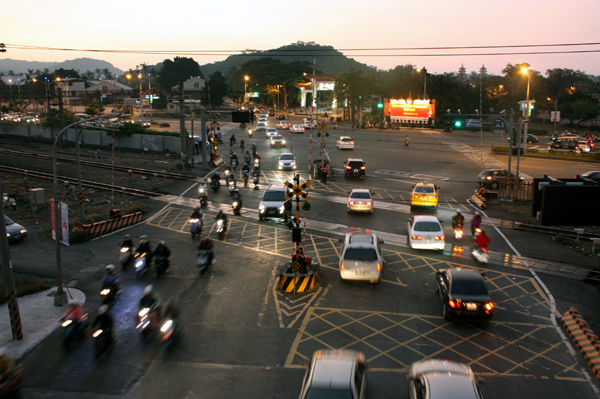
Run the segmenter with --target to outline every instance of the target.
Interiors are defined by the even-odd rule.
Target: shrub
[[[78,230],[76,231],[70,231],[69,236],[69,242],[70,244],[74,244],[86,242],[90,240],[90,236],[89,232],[85,231]]]
[[[17,275],[15,278],[15,284],[18,298],[20,297],[32,294],[43,291],[52,287],[43,280],[30,278],[18,277]],[[0,283],[0,304],[5,304],[7,301],[7,297],[6,286],[4,282]]]
[[[145,214],[149,212],[149,207],[145,204],[136,204],[131,207],[126,209],[124,213],[126,216],[126,214],[130,214],[138,212],[140,212],[143,214]]]
[[[558,236],[553,237],[553,238],[555,242],[571,247],[578,247],[580,246],[579,242],[572,238],[558,235],[560,236]]]

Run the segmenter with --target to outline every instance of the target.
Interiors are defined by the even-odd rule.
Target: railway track
[[[82,180],[82,186],[84,187],[116,192],[144,198],[150,198],[159,196],[163,194],[143,190],[118,186],[97,182]],[[27,176],[29,177],[50,180],[54,180],[54,175],[47,173],[0,165],[0,171],[3,171]],[[61,176],[57,176],[58,181],[68,184],[77,185],[79,181],[75,178]]]
[[[153,170],[134,167],[123,166],[89,161],[80,160],[80,165],[106,169],[113,169],[120,172],[141,174],[143,175],[167,177],[169,178],[185,180],[193,179],[193,177],[186,175],[164,171]],[[26,157],[51,161],[53,160],[53,156],[26,152],[9,149],[0,149],[0,154],[5,154],[9,155]],[[70,163],[77,164],[77,159],[62,157],[57,157],[57,161],[65,163]]]
[[[573,230],[551,227],[542,226],[534,225],[523,223],[515,226],[515,229],[520,230],[528,231],[537,232],[548,234],[560,235],[575,238],[577,238],[577,233]],[[582,239],[591,240],[595,238],[600,238],[598,234],[585,233],[583,234],[579,234],[579,238]]]

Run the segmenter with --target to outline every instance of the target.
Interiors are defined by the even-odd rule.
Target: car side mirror
[[[385,244],[385,241],[384,240],[380,240],[380,244]]]
[[[345,164],[348,162],[346,161],[342,162]]]
[[[410,187],[412,188],[416,187],[414,186],[414,185]]]

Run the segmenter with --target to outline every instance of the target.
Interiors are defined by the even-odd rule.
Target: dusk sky
[[[333,46],[357,61],[383,69],[409,64],[419,67],[425,66],[430,73],[456,72],[463,63],[468,72],[477,71],[484,63],[490,73],[499,75],[506,64],[529,63],[533,69],[542,72],[552,68],[568,68],[600,76],[600,45],[494,49],[458,49],[451,53],[512,53],[562,51],[597,51],[588,53],[535,55],[421,56],[415,55],[448,54],[448,50],[398,50],[386,51],[381,49],[449,47],[600,43],[600,0],[545,1],[445,0],[414,1],[400,0],[349,1],[325,0],[310,2],[296,2],[265,0],[243,1],[151,0],[141,3],[108,0],[101,2],[87,2],[67,0],[47,1],[31,0],[12,17],[3,14],[0,41],[7,45],[7,53],[0,53],[1,58],[35,61],[60,61],[83,57],[106,60],[124,71],[142,63],[153,64],[178,55],[194,58],[200,65],[225,59],[227,55],[248,49],[266,50],[301,41]],[[155,51],[172,51],[180,54],[118,54],[111,52],[95,52],[15,49],[14,45],[70,49]],[[188,55],[185,51],[231,51],[222,55]]]

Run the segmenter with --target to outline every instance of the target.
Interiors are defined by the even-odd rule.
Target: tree
[[[61,79],[66,78],[80,78],[79,71],[80,70],[76,70],[60,68],[54,71],[54,76],[56,77],[60,77]]]
[[[588,120],[598,118],[600,111],[600,106],[597,101],[590,98],[587,99],[583,99],[577,100],[561,105],[562,113],[562,117],[568,119],[574,120],[578,120],[577,125]]]
[[[208,82],[206,83],[210,85],[210,101],[211,105],[218,106],[223,105],[223,99],[227,94],[228,90],[228,86],[227,81],[224,75],[221,72],[217,71],[210,75]],[[205,97],[202,102],[205,104],[208,104],[208,90],[205,90]]]
[[[100,115],[104,110],[104,108],[100,102],[96,99],[94,99],[92,103],[87,107],[85,109],[85,113],[92,116]]]
[[[166,90],[170,90],[174,86],[189,79],[191,77],[199,77],[204,78],[199,65],[196,61],[191,58],[181,57],[175,57],[174,60],[166,59],[163,61],[163,65],[159,73],[159,77],[157,79],[161,87]]]

